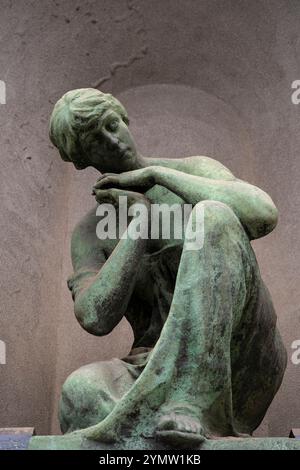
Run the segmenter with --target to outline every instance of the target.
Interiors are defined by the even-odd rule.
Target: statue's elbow
[[[270,203],[265,206],[264,210],[263,219],[263,223],[265,230],[265,235],[266,235],[274,230],[278,222],[278,210],[272,200]]]
[[[272,232],[275,228],[278,222],[278,211],[275,205],[272,203],[270,204],[266,204],[261,210],[261,212],[257,218],[252,224],[251,237],[253,239],[257,239],[265,236]]]
[[[270,210],[270,217],[269,215],[270,220],[269,221],[270,231],[274,230],[277,225],[279,216],[278,210],[274,204],[273,206]]]
[[[100,313],[95,307],[91,305],[83,299],[79,299],[81,300],[74,303],[74,312],[77,319],[82,328],[89,333],[95,336],[104,336],[108,334],[113,330],[109,322],[102,321],[101,317],[105,317],[106,316]]]

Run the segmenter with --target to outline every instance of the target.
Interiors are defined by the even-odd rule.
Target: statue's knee
[[[214,220],[218,222],[222,222],[231,218],[238,220],[232,209],[225,203],[213,200],[205,200],[198,203],[194,206],[193,211],[194,212],[198,210],[203,210],[206,216],[209,217],[209,220]]]
[[[78,395],[84,386],[85,380],[85,375],[86,374],[82,373],[81,369],[78,369],[69,376],[68,377],[64,383],[62,389],[62,397],[66,399],[70,402],[74,400]]]
[[[80,385],[81,383],[81,378],[79,372],[75,371],[67,378],[63,385],[60,399],[59,406],[58,414],[61,430],[64,433],[69,432],[75,429],[76,416],[78,412],[77,408],[81,400],[81,396],[82,390]]]
[[[241,224],[238,218],[235,214],[233,210],[226,204],[218,201],[210,200],[206,200],[200,202],[194,206],[192,213],[193,220],[194,226],[197,221],[201,220],[203,224],[202,230],[206,232],[213,231],[216,235],[216,233],[225,234],[231,229],[241,228]],[[200,228],[199,222],[198,223]]]
[[[104,419],[112,410],[116,402],[115,396],[111,392],[111,388],[106,377],[109,377],[108,370],[110,366],[110,361],[104,362],[94,363],[81,367],[69,376],[63,385],[59,408],[59,419],[63,433],[85,428],[96,424]]]
[[[238,218],[229,206],[221,202],[210,200],[206,200],[198,203],[194,206],[189,218],[185,233],[185,245],[188,250],[192,249],[195,250],[202,249],[207,239],[212,243],[217,244],[224,238],[240,238],[245,238],[245,232]]]

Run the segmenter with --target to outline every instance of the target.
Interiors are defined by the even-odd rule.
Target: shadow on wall
[[[201,155],[212,156],[227,166],[240,177],[251,179],[253,175],[250,140],[241,118],[237,113],[234,108],[220,99],[199,89],[181,85],[165,84],[158,84],[138,87],[124,91],[117,96],[127,109],[131,118],[131,127],[142,154],[156,156],[178,157],[194,155]]]

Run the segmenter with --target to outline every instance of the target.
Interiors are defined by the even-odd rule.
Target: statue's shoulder
[[[96,212],[98,205],[96,205],[86,213],[79,221],[75,226],[72,233],[72,237],[75,236],[85,236],[89,234],[95,233],[96,226],[98,221],[99,221],[99,217],[96,216]]]
[[[96,232],[97,223],[99,222],[99,217],[96,216],[96,211],[98,206],[97,205],[85,214],[79,221],[75,226],[72,233],[71,244],[71,249],[72,255],[77,256],[82,252],[91,252],[102,248],[103,241],[98,238]]]
[[[178,170],[192,175],[204,177],[214,179],[227,179],[229,180],[234,179],[234,176],[230,170],[222,163],[214,158],[202,155],[196,155],[180,158],[164,159],[159,158],[156,160],[158,165],[164,166]]]
[[[224,164],[217,160],[211,157],[202,155],[198,155],[194,156],[190,156],[185,158],[185,165],[191,168],[194,174],[198,176],[201,176],[214,179],[231,179],[234,177],[232,173]]]
[[[97,237],[96,230],[97,223],[99,222],[99,217],[96,216],[97,205],[84,216],[80,220],[76,225],[72,233],[71,244],[71,255],[74,268],[75,267],[90,266],[99,265],[99,262],[105,261],[103,241]]]

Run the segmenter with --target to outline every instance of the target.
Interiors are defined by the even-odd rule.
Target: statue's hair
[[[89,88],[78,89],[67,92],[62,97],[56,104],[53,110],[50,120],[50,140],[59,150],[61,157],[64,161],[73,162],[77,169],[82,169],[88,167],[83,154],[81,142],[87,137],[90,130],[95,129],[100,123],[101,117],[108,109],[112,109],[120,115],[124,121],[128,123],[128,118],[126,110],[119,101],[110,94],[106,94],[96,89]]]

